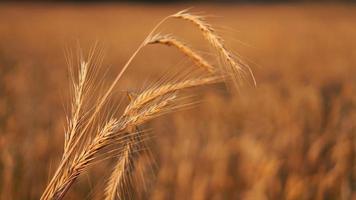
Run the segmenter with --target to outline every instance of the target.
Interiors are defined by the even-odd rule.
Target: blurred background
[[[153,172],[143,178],[148,182],[146,188],[138,183],[134,195],[135,199],[248,199],[252,200],[277,199],[299,200],[304,199],[338,199],[347,200],[356,199],[356,6],[350,1],[261,1],[234,0],[226,1],[211,0],[189,1],[140,1],[69,1],[6,1],[0,4],[0,199],[38,199],[56,168],[62,153],[66,112],[69,104],[69,85],[65,51],[81,47],[85,53],[96,41],[103,50],[105,57],[102,67],[110,69],[105,81],[109,83],[159,19],[188,7],[194,7],[192,11],[204,13],[226,42],[227,46],[249,64],[255,75],[257,87],[245,86],[238,95],[230,95],[220,86],[200,90],[196,92],[202,100],[196,107],[165,116],[146,125],[153,135],[151,149],[156,161]],[[165,74],[179,71],[188,64],[176,50],[158,46],[146,48],[135,60],[115,92],[135,91]],[[67,194],[66,199],[102,199],[106,179],[110,174],[114,159],[96,164],[76,182]],[[172,20],[160,28],[161,33],[173,33],[201,52],[208,52],[209,48],[195,27],[187,23]]]

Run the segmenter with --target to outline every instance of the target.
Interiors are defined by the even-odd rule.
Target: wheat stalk
[[[65,135],[65,139],[64,152],[58,168],[45,190],[41,198],[42,200],[53,199],[57,200],[62,199],[68,190],[81,173],[96,159],[100,151],[111,145],[121,144],[121,147],[116,150],[121,156],[111,176],[106,192],[106,199],[113,199],[122,195],[120,189],[125,186],[125,181],[130,174],[134,166],[135,157],[134,152],[140,148],[140,133],[135,131],[139,125],[168,112],[173,110],[173,106],[178,100],[177,96],[179,91],[189,88],[218,82],[222,82],[225,77],[229,77],[232,74],[239,74],[242,69],[238,63],[234,61],[232,56],[225,48],[223,44],[222,39],[215,34],[212,28],[199,17],[181,11],[179,13],[166,17],[157,24],[129,59],[106,91],[93,106],[94,110],[83,110],[83,105],[86,101],[85,96],[87,88],[88,66],[88,62],[81,62],[77,82],[73,82],[74,86],[74,94],[72,106],[72,113],[71,117],[68,121],[68,128]],[[171,82],[154,86],[143,91],[134,99],[128,104],[123,113],[119,118],[111,117],[100,130],[99,129],[92,139],[90,137],[93,127],[97,127],[102,122],[98,117],[99,113],[105,105],[111,95],[113,90],[134,58],[144,46],[157,43],[176,47],[195,63],[196,65],[205,69],[204,76],[194,79],[188,79],[178,82]],[[193,22],[200,27],[204,34],[210,42],[215,47],[226,57],[230,64],[224,71],[218,71],[213,69],[212,65],[206,61],[189,47],[178,40],[171,36],[167,36],[153,35],[158,27],[168,19],[173,17],[185,19]],[[110,110],[108,110],[107,116],[111,115]],[[89,115],[84,118],[83,115]]]

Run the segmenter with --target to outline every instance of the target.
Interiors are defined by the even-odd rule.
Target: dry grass
[[[100,6],[76,7],[68,6],[1,6],[0,13],[0,57],[0,199],[39,199],[51,178],[56,177],[46,192],[59,198],[66,194],[64,199],[112,199],[120,196],[125,199],[355,199],[355,113],[356,103],[355,90],[356,36],[354,6],[305,6],[198,6],[194,9],[224,16],[223,18],[208,18],[209,22],[234,28],[238,33],[215,25],[213,31],[203,18],[183,12],[168,18],[158,29],[147,36],[146,34],[158,20],[183,7]],[[227,79],[228,87],[240,83],[231,79],[231,73],[242,81],[250,78],[248,68],[234,66],[227,59],[232,52],[224,53],[220,48],[231,47],[250,60],[258,86],[246,88],[239,85],[240,95],[231,95],[224,91],[225,84],[219,84]],[[96,39],[106,47],[104,52],[95,47],[86,55],[75,57],[78,53],[67,53],[68,64],[65,63],[62,47],[73,39],[79,38],[85,53]],[[197,101],[193,108],[165,115],[181,107],[190,106]],[[225,41],[216,36],[216,42],[206,34],[210,32],[224,36]],[[67,82],[66,64],[71,66],[71,80]],[[134,57],[125,65],[137,47],[141,47]],[[67,120],[63,114],[63,101],[67,110]],[[127,67],[119,78],[120,66]],[[246,46],[235,39],[251,44]],[[152,40],[157,36],[164,41]],[[57,167],[62,165],[61,170],[56,173]],[[68,85],[72,92],[68,96]],[[126,23],[130,19],[136,23]],[[164,33],[177,33],[168,36]]]

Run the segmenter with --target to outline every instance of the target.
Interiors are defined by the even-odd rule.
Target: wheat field
[[[308,4],[247,5],[211,4],[177,5],[131,4],[29,4],[21,5],[1,4],[0,9],[0,199],[119,199],[305,199],[356,199],[356,26],[356,9],[354,5],[330,4],[326,5]],[[190,12],[206,17],[217,32],[213,32],[192,21],[201,19],[182,13],[166,21],[150,36],[152,29],[165,17],[192,6]],[[136,50],[143,46],[110,92],[106,101],[105,94]],[[219,46],[220,38],[208,34],[215,34],[223,37],[225,46]],[[91,135],[77,136],[88,131]],[[78,115],[72,110],[79,107]],[[88,147],[89,151],[80,151]]]

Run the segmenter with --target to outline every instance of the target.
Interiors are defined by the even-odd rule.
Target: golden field
[[[238,94],[233,95],[225,90],[223,85],[192,91],[199,99],[199,104],[158,118],[144,125],[150,135],[150,146],[155,162],[145,165],[149,172],[134,174],[135,186],[131,194],[133,199],[275,199],[338,199],[347,200],[356,199],[356,7],[352,5],[228,5],[202,5],[196,4],[193,11],[203,11],[225,40],[227,46],[242,57],[250,66],[257,81],[256,88],[247,83]],[[59,163],[63,149],[65,124],[69,103],[69,84],[65,53],[66,49],[77,49],[78,43],[85,53],[96,41],[104,53],[103,69],[109,69],[103,81],[110,82],[140,43],[159,20],[191,5],[90,4],[7,5],[0,5],[0,199],[39,199]],[[137,91],[163,76],[182,71],[189,63],[176,50],[161,46],[146,47],[136,58],[114,92],[119,95],[129,91]],[[110,175],[115,157],[95,164],[75,182],[66,195],[64,199],[103,199],[105,183]],[[204,54],[209,49],[197,29],[188,23],[171,19],[158,30],[163,33],[174,33]]]

